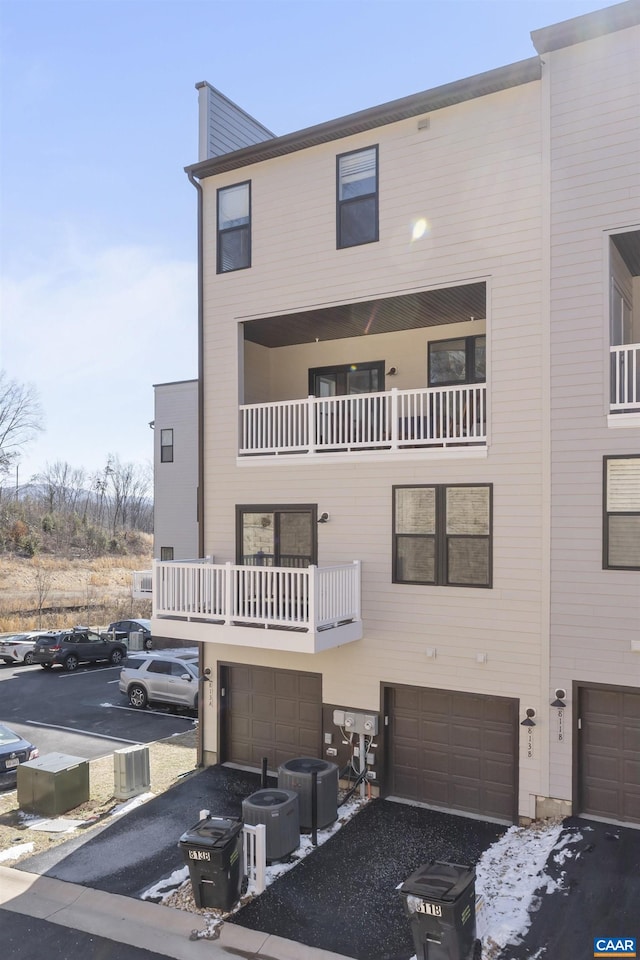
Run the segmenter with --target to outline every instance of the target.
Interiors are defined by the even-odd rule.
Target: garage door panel
[[[614,691],[594,689],[591,688],[584,691],[585,695],[585,706],[590,716],[594,718],[618,717],[620,710],[620,695]]]
[[[623,716],[630,720],[636,720],[640,725],[640,697],[636,694],[623,694]]]
[[[424,803],[428,803],[440,806],[450,806],[450,778],[433,776],[426,777],[422,776],[419,781],[420,785],[420,789],[416,791],[416,795],[407,798],[413,799]]]
[[[484,730],[483,737],[483,752],[487,755],[494,754],[498,757],[511,756],[513,747],[513,735],[512,731],[507,729],[497,730],[490,728]]]
[[[619,733],[619,724],[615,724],[608,721],[597,720],[597,722],[591,719],[583,725],[585,743],[592,747],[608,748],[615,745],[618,739]]]
[[[634,822],[640,822],[640,788],[636,794],[628,793],[624,795],[623,804],[624,819]]]
[[[259,767],[265,756],[272,770],[286,760],[298,756],[321,757],[322,741],[322,678],[318,675],[244,665],[226,665],[223,670],[223,684],[227,689],[228,698],[222,731],[221,753],[223,760]]]
[[[237,712],[243,715],[247,715],[251,710],[251,695],[249,692],[241,691],[235,691],[235,689],[229,700],[233,705],[234,712]]]
[[[456,722],[451,723],[451,746],[457,748],[468,748],[477,752],[481,747],[483,737],[482,731],[477,728],[468,726],[463,726]]]
[[[581,725],[578,730],[578,813],[615,820],[640,823],[640,691],[612,687],[607,689],[584,687],[577,692]]]
[[[305,701],[299,701],[297,705],[297,717],[299,722],[311,725],[315,728],[321,724],[321,707],[320,702],[316,703]]]
[[[387,700],[390,716],[388,732],[389,759],[387,793],[455,810],[494,817],[512,822],[516,816],[517,790],[517,701],[451,691],[398,686],[390,689]]]
[[[400,716],[395,719],[395,728],[397,735],[400,739],[409,739],[418,740],[419,736],[419,721],[417,717],[413,718],[408,718]]]
[[[451,772],[454,777],[464,777],[477,783],[481,780],[482,770],[481,758],[476,754],[452,754],[450,768]]]
[[[418,759],[420,751],[417,743],[409,744],[402,742],[398,742],[395,753],[395,759],[398,767],[418,768]]]
[[[251,738],[253,741],[270,742],[275,739],[275,731],[276,727],[274,723],[264,720],[254,719],[251,725]]]
[[[462,783],[454,780],[452,785],[450,801],[452,806],[459,810],[470,812],[476,812],[482,805],[483,798],[480,787],[477,782]]]
[[[487,808],[495,811],[495,816],[504,819],[508,819],[512,816],[513,804],[512,794],[511,790],[497,791],[491,788],[487,788],[484,792],[483,803]]]
[[[432,715],[435,717],[440,716],[448,717],[451,711],[450,694],[446,691],[421,689],[418,699],[418,709],[423,713]]]
[[[513,772],[511,764],[503,761],[485,758],[483,762],[483,781],[494,785],[502,785],[506,787],[511,787],[513,780]]]
[[[449,754],[443,751],[425,750],[421,751],[421,757],[419,762],[423,773],[438,775],[449,772]]]
[[[298,743],[297,731],[296,727],[292,725],[276,723],[275,728],[275,740],[278,746],[288,745],[293,747]]]
[[[640,726],[636,728],[625,725],[623,729],[623,741],[622,745],[624,750],[635,753],[640,752]]]
[[[273,703],[273,708],[275,716],[277,720],[287,720],[294,723],[298,718],[298,702],[292,699],[274,698]]]
[[[230,723],[233,737],[240,740],[249,740],[251,736],[251,722],[248,717],[238,716],[234,716]]]
[[[253,667],[251,673],[251,687],[254,692],[272,695],[276,692],[274,680],[271,669],[264,669]]]
[[[421,741],[440,745],[449,743],[450,733],[450,729],[448,724],[440,721],[431,720],[424,718],[420,721],[419,730],[419,737]]]

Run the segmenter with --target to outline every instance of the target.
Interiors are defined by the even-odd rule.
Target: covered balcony
[[[193,641],[220,643],[292,652],[315,653],[362,638],[360,561],[328,566],[288,567],[254,566],[196,561],[154,561],[152,572],[152,633]]]
[[[486,383],[472,385],[388,391],[327,398],[310,397],[300,400],[244,405],[240,406],[240,456],[269,455],[368,450],[398,451],[417,448],[486,445]]]
[[[289,455],[316,460],[332,455],[339,459],[361,454],[407,456],[432,451],[438,455],[486,455],[488,418],[486,362],[486,283],[470,282],[455,286],[391,296],[374,300],[335,304],[292,313],[247,320],[243,325],[241,400],[238,409],[238,461],[262,463]]]

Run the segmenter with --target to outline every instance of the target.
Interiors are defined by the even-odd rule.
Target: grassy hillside
[[[139,534],[139,543],[136,553],[80,559],[74,559],[42,554],[29,558],[7,553],[0,555],[0,633],[41,628],[68,627],[77,624],[104,626],[112,621],[132,617],[150,617],[151,601],[133,600],[131,595],[132,571],[150,569],[152,557],[152,536]]]

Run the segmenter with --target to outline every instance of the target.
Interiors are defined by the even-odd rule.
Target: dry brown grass
[[[22,813],[18,807],[17,790],[0,792],[0,853],[22,844],[33,844],[33,848],[26,850],[18,856],[2,863],[6,866],[12,866],[29,856],[51,848],[75,835],[45,832],[29,829],[29,824],[39,819]],[[194,773],[196,769],[196,732],[195,728],[184,733],[149,745],[151,784],[151,793],[156,794],[162,793],[183,777]],[[83,833],[102,821],[121,803],[114,798],[114,766],[113,753],[105,757],[90,761],[89,767],[90,787],[90,797],[89,801],[63,814],[65,818],[84,821]]]
[[[112,556],[80,560],[41,555],[31,559],[6,555],[0,556],[0,582],[2,586],[0,601],[0,633],[42,628],[49,629],[73,626],[78,623],[100,626],[115,620],[138,616],[146,617],[150,616],[150,602],[133,600],[131,596],[132,571],[151,568],[151,550],[142,555]],[[40,604],[37,577],[46,581],[47,591]],[[38,612],[41,605],[43,609],[42,616]]]

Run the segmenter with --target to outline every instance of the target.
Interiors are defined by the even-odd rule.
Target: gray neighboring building
[[[155,400],[154,437],[154,557],[159,560],[186,560],[198,557],[197,486],[198,443],[197,380],[189,380],[154,385]]]

